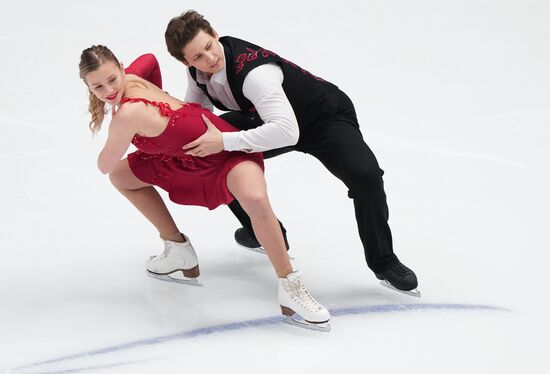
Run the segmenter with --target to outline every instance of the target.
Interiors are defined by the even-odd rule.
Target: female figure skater
[[[89,111],[92,117],[89,128],[95,133],[99,131],[104,118],[106,102],[112,106],[113,114],[106,143],[98,158],[98,167],[102,173],[108,174],[113,185],[156,227],[165,245],[164,253],[151,257],[146,263],[146,269],[151,276],[167,280],[176,280],[170,274],[182,270],[188,284],[200,275],[196,253],[188,237],[180,232],[154,185],[167,191],[171,200],[179,204],[204,206],[210,209],[237,199],[249,216],[258,239],[265,249],[278,277],[278,299],[286,322],[325,331],[329,330],[330,313],[308,293],[301,280],[301,273],[293,269],[288,257],[281,229],[268,200],[261,153],[222,152],[202,157],[186,155],[182,147],[215,127],[222,132],[238,131],[234,127],[197,104],[181,102],[162,91],[161,73],[156,58],[150,54],[141,56],[125,70],[111,51],[106,46],[96,45],[82,51],[79,65],[80,75],[90,91]],[[131,143],[138,149],[122,160]]]

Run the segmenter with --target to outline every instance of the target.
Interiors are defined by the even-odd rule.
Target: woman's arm
[[[109,174],[123,157],[129,147],[133,138],[136,133],[136,129],[139,124],[139,116],[135,115],[135,106],[126,104],[124,108],[118,111],[110,124],[109,128],[108,137],[105,145],[99,155],[98,160],[98,167],[103,174]]]
[[[126,74],[133,74],[138,76],[154,84],[162,89],[162,78],[160,68],[158,62],[156,58],[153,54],[145,54],[140,56],[125,69]]]

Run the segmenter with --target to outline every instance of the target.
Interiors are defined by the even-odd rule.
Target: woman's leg
[[[267,189],[262,169],[254,162],[250,161],[246,161],[238,164],[227,174],[227,185],[230,191],[240,203],[251,219],[252,225],[257,238],[266,251],[278,277],[283,278],[293,271],[288,256],[280,225],[270,205],[267,193]]]
[[[251,161],[247,161],[237,164],[227,175],[227,185],[229,189],[242,206],[250,218],[256,237],[265,249],[279,279],[278,297],[283,315],[287,316],[287,322],[304,327],[319,326],[313,328],[327,331],[331,328],[326,324],[330,318],[330,312],[315,300],[306,289],[301,280],[301,273],[293,270],[289,260],[280,225],[270,206],[264,175],[259,165]],[[301,322],[294,319],[296,313],[306,322]]]
[[[153,186],[143,182],[135,176],[129,167],[127,159],[123,159],[109,175],[111,181],[115,188],[131,202],[157,229],[162,239],[178,242],[184,242],[185,240],[176,225],[164,202],[159,194]]]

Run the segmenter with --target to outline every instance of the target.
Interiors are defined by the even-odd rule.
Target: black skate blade
[[[267,253],[263,247],[247,247],[237,243],[238,246],[245,249],[249,250],[256,253],[262,254],[266,256],[267,256]],[[289,255],[288,256],[290,260],[294,260],[294,257],[293,257]]]
[[[203,284],[199,282],[197,278],[178,278],[172,277],[168,274],[158,274],[150,272],[146,270],[147,275],[152,278],[158,279],[159,280],[169,282],[186,285],[202,287],[204,285]]]
[[[292,317],[296,316],[294,315],[292,316],[285,316],[284,321],[285,323],[302,328],[309,330],[317,331],[322,332],[330,332],[331,328],[329,321],[322,323],[314,323],[306,321],[302,319],[299,320]]]
[[[420,298],[421,297],[421,293],[416,288],[410,291],[400,290],[396,288],[392,285],[386,280],[382,280],[381,279],[380,284],[392,290],[397,291],[404,294],[411,296]]]

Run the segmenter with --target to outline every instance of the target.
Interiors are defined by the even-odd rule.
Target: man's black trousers
[[[383,272],[387,264],[398,260],[393,252],[391,231],[388,224],[389,213],[383,183],[383,171],[379,166],[375,156],[363,139],[357,120],[353,105],[346,96],[338,114],[319,123],[301,132],[300,140],[296,146],[292,147],[282,148],[264,152],[264,158],[270,158],[292,150],[297,150],[311,155],[318,159],[327,169],[348,187],[348,196],[353,199],[359,234],[364,248],[365,258],[370,269],[377,273]],[[234,126],[244,130],[256,127],[263,123],[258,116],[251,115],[239,112],[229,112],[220,116]],[[253,232],[249,218],[236,199],[229,206],[232,211],[243,226],[251,232]],[[327,212],[326,216],[333,219],[339,219],[332,216]],[[286,232],[282,224],[282,230]]]

